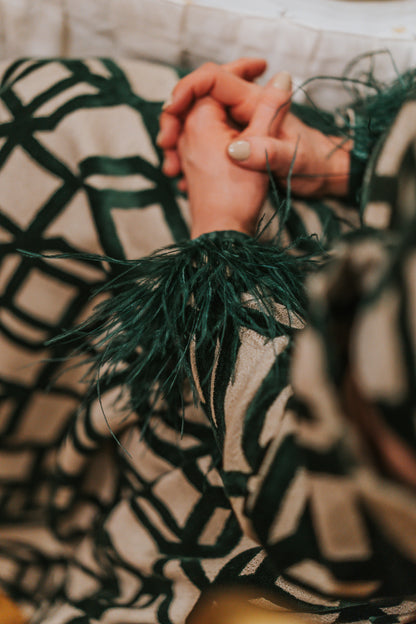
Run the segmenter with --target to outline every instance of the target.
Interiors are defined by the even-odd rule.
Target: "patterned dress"
[[[208,589],[231,586],[250,589],[252,598],[265,607],[306,613],[318,622],[411,622],[416,616],[416,496],[412,477],[386,460],[386,438],[411,462],[415,461],[416,235],[413,212],[416,199],[411,131],[403,132],[416,109],[412,102],[404,106],[362,185],[364,222],[387,230],[359,229],[358,209],[327,202],[294,202],[286,223],[286,240],[315,232],[327,246],[335,244],[332,261],[308,281],[310,300],[307,328],[274,298],[274,314],[283,331],[271,339],[249,327],[232,328],[215,351],[201,349],[197,337],[189,336],[189,364],[197,402],[187,382],[181,388],[182,403],[175,412],[160,396],[149,420],[122,408],[125,369],[102,386],[100,395],[88,393],[82,354],[73,354],[73,344],[52,339],[86,319],[118,276],[117,265],[93,261],[91,253],[122,260],[139,259],[174,243],[173,254],[185,253],[179,245],[189,238],[189,207],[174,182],[161,174],[161,154],[155,143],[160,107],[178,78],[174,69],[137,61],[88,60],[23,60],[0,67],[0,583],[29,612],[32,624],[182,624]],[[365,163],[379,136],[364,120],[355,142],[354,163]],[[240,235],[229,233],[204,236],[219,255],[229,248],[238,258],[246,244]],[[252,261],[275,240],[274,220],[253,245]],[[384,435],[375,442],[363,423],[375,418]],[[355,391],[360,403],[347,403]],[[237,348],[226,348],[232,337]]]

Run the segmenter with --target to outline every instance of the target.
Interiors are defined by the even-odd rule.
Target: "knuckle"
[[[220,68],[219,67],[216,63],[212,62],[207,62],[203,64],[200,69],[204,72],[207,73],[212,73],[218,70]]]
[[[186,131],[191,132],[201,132],[202,125],[209,117],[209,110],[206,99],[202,99],[197,101],[194,105],[192,109],[188,114],[186,118],[184,126]]]

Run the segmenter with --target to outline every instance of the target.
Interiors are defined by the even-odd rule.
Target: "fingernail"
[[[164,103],[162,106],[162,110],[164,110],[172,104],[172,97],[170,96]]]
[[[283,90],[290,91],[292,86],[292,80],[291,75],[289,72],[283,71],[276,76],[273,82],[273,86],[279,89]]]
[[[156,144],[159,145],[161,140],[163,136],[163,132],[161,131],[160,130],[156,138]]]
[[[235,160],[241,161],[247,159],[250,155],[251,152],[250,143],[246,141],[241,140],[231,143],[228,147],[228,155]]]

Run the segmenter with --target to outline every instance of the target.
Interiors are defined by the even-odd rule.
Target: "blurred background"
[[[389,51],[378,55],[374,71],[385,80],[390,80],[397,72],[416,65],[416,0],[35,0],[0,0],[0,59],[27,56],[106,56],[130,58],[144,58],[193,68],[208,60],[220,63],[246,55],[264,56],[269,62],[269,70],[264,79],[282,69],[291,72],[298,85],[312,75],[341,75],[350,60],[362,54],[378,50]],[[318,105],[331,107],[350,98],[340,86],[328,83],[319,92]]]

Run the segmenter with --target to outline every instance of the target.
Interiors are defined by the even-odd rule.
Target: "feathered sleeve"
[[[390,596],[393,602],[416,591],[416,555],[414,550],[416,525],[416,495],[408,483],[383,468],[383,453],[388,459],[390,442],[401,440],[402,449],[415,460],[415,434],[409,421],[403,434],[406,406],[411,404],[410,394],[401,397],[396,413],[389,403],[381,413],[385,435],[375,453],[364,434],[377,401],[356,402],[349,383],[359,367],[384,396],[390,392],[400,366],[390,348],[390,334],[401,331],[399,318],[393,318],[389,298],[375,298],[373,288],[388,263],[389,250],[377,233],[355,234],[340,250],[328,266],[309,278],[308,326],[300,331],[302,324],[274,299],[274,315],[282,330],[268,338],[251,326],[227,327],[228,341],[236,331],[237,349],[231,352],[226,339],[210,356],[195,343],[191,348],[192,374],[215,433],[222,455],[221,473],[225,488],[244,532],[262,545],[273,563],[281,587],[307,601],[321,603],[323,595],[334,600],[355,600],[363,618],[372,614],[375,608],[370,599]],[[402,297],[395,276],[390,275],[387,291],[393,283],[396,297]]]
[[[371,74],[357,78],[345,76],[341,79],[352,94],[351,103],[337,110],[333,114],[310,105],[292,104],[292,110],[302,121],[328,135],[333,135],[343,137],[347,140],[352,140],[349,191],[347,200],[352,204],[364,207],[367,197],[365,191],[366,182],[364,175],[371,159],[377,155],[377,145],[391,126],[397,114],[405,101],[412,98],[416,92],[416,73],[414,69],[397,75],[397,79],[390,83],[384,83],[376,80]]]
[[[249,532],[243,507],[247,498],[249,481],[257,472],[266,447],[276,432],[275,412],[266,430],[263,425],[270,407],[277,408],[283,413],[290,391],[288,377],[291,342],[294,334],[302,327],[305,305],[304,278],[318,260],[312,239],[310,253],[292,253],[275,245],[265,244],[248,236],[231,231],[206,234],[196,239],[162,249],[147,257],[132,261],[112,261],[115,277],[105,288],[110,295],[95,310],[94,314],[81,326],[67,333],[68,341],[76,338],[89,345],[91,393],[103,393],[116,384],[120,387],[119,401],[125,401],[126,410],[137,413],[141,427],[152,426],[152,414],[163,402],[165,411],[178,423],[185,412],[183,402],[184,388],[190,383],[195,403],[202,406],[210,422],[223,462],[221,473],[226,491],[242,525]],[[186,434],[187,421],[181,420]]]
[[[337,314],[341,323],[354,312],[354,289],[330,279],[315,281],[314,299],[320,303],[318,321],[300,334],[305,304],[304,279],[312,260],[233,232],[213,233],[160,251],[147,258],[119,264],[119,275],[110,286],[114,296],[102,303],[81,331],[88,336],[94,352],[91,364],[104,386],[114,378],[129,391],[129,409],[136,410],[143,425],[151,424],[152,412],[161,399],[177,414],[183,413],[182,396],[184,384],[191,383],[195,400],[203,406],[220,450],[221,462],[219,468],[226,492],[245,534],[260,543],[268,554],[284,590],[312,601],[326,597],[365,600],[372,597],[416,592],[414,552],[402,550],[405,542],[411,545],[416,524],[416,500],[397,484],[389,482],[365,453],[344,412],[339,385],[343,356],[332,351],[342,344],[334,333],[330,318]],[[394,523],[401,517],[404,523],[397,531]],[[294,352],[294,336],[302,335]],[[357,258],[367,265],[358,249]]]
[[[93,379],[98,379],[101,387],[110,386],[115,376],[129,392],[129,408],[139,413],[143,419],[149,418],[155,405],[161,397],[174,410],[180,409],[183,383],[190,380],[195,400],[201,400],[199,389],[211,375],[218,350],[228,352],[229,362],[234,362],[239,348],[241,330],[253,331],[267,342],[292,331],[291,324],[302,317],[305,303],[303,284],[305,273],[314,265],[310,254],[297,255],[236,232],[215,232],[162,249],[147,257],[132,261],[110,261],[117,276],[107,284],[106,289],[112,295],[100,304],[85,324],[67,333],[70,341],[77,335],[81,340],[87,338],[91,348],[89,359]],[[199,381],[195,379],[190,356],[192,349],[204,357],[205,369]],[[276,315],[276,306],[286,311],[283,319]]]
[[[353,147],[351,153],[351,160],[349,194],[350,200],[364,208],[367,198],[365,191],[365,183],[364,174],[369,165],[372,157],[376,157],[377,145],[391,126],[403,103],[415,93],[415,84],[416,74],[415,70],[411,70],[398,76],[396,80],[389,84],[378,83],[372,79],[363,86],[371,88],[373,94],[358,98],[348,107],[344,110],[341,116],[341,128],[353,141]]]

